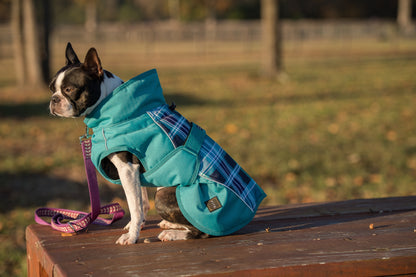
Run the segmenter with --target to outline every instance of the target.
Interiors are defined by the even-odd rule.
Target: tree
[[[38,10],[40,20],[39,29],[39,47],[40,59],[42,70],[42,75],[44,83],[48,84],[50,80],[50,47],[49,40],[52,26],[51,21],[52,16],[51,15],[51,0],[40,0],[40,6]]]
[[[25,62],[24,51],[23,34],[22,29],[23,31],[21,16],[22,18],[22,12],[21,4],[22,4],[20,0],[12,1],[11,14],[11,25],[13,37],[13,44],[15,65],[17,84],[22,87],[25,83],[27,78],[26,77]]]
[[[168,0],[168,7],[170,19],[174,22],[179,22],[180,20],[180,0]]]
[[[12,14],[11,18],[16,72],[17,80],[18,85],[40,86],[46,82],[49,78],[49,28],[49,23],[45,22],[48,26],[42,29],[38,28],[33,0],[12,0]],[[38,10],[43,11],[42,19],[49,18],[50,15],[45,7],[49,5],[49,0],[42,0],[40,3],[42,7]]]
[[[85,18],[85,26],[87,37],[88,38],[95,38],[96,33],[98,24],[97,15],[97,0],[90,0],[84,2],[85,6],[86,17]]]
[[[404,33],[406,33],[411,25],[411,20],[412,4],[412,0],[398,0],[397,18],[397,22],[399,26],[400,31]]]
[[[278,0],[261,0],[261,15],[262,33],[263,55],[262,72],[264,76],[272,78],[277,77],[281,74],[282,70],[282,51],[281,24],[279,18],[279,4]]]

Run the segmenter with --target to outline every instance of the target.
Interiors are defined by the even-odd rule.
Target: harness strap
[[[40,208],[35,211],[35,220],[38,224],[51,226],[53,229],[67,233],[75,233],[85,229],[92,223],[102,225],[110,225],[115,221],[121,219],[124,215],[124,211],[118,203],[111,204],[101,207],[100,203],[98,185],[95,168],[91,160],[91,139],[85,136],[81,140],[82,149],[89,190],[91,206],[91,213],[87,213],[78,211],[64,209],[50,208]],[[107,214],[113,216],[110,219],[98,217],[101,214]],[[43,220],[41,217],[51,217],[51,222],[49,223]],[[63,224],[64,220],[72,220]]]

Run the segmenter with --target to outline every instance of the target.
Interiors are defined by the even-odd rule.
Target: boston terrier
[[[182,240],[227,235],[240,229],[250,222],[265,194],[255,182],[222,148],[206,135],[203,129],[187,120],[175,110],[175,105],[168,106],[164,99],[156,70],[150,70],[126,82],[103,68],[95,48],[91,48],[87,53],[84,62],[81,63],[69,42],[65,50],[66,65],[57,72],[49,86],[52,93],[49,109],[52,115],[64,117],[85,117],[85,124],[93,130],[92,141],[92,160],[98,171],[110,181],[123,186],[131,216],[131,220],[125,228],[129,231],[122,235],[115,243],[123,245],[133,244],[137,242],[149,205],[146,186],[158,187],[155,197],[155,207],[162,219],[159,225],[163,230],[158,237],[161,241]]]

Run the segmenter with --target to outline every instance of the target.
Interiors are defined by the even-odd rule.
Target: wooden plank
[[[158,242],[157,235],[160,231],[156,218],[151,219],[141,234],[141,243],[130,246],[121,246],[113,244],[122,232],[121,228],[126,222],[119,222],[110,227],[92,226],[88,232],[67,238],[47,227],[33,224],[27,228],[27,239],[29,276],[76,276],[106,276],[110,275],[123,276],[174,276],[178,275],[197,276],[330,276],[369,276],[411,274],[416,274],[416,197],[391,198],[347,201],[317,204],[304,204],[262,208],[250,224],[235,234],[224,237],[215,237],[202,240],[195,240],[171,242]],[[144,238],[150,239],[152,243],[142,243]],[[373,224],[374,228],[370,230],[369,225]]]

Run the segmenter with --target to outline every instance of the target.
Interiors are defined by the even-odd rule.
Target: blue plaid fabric
[[[170,110],[168,106],[165,105],[160,107],[156,108],[151,111],[147,112],[147,113],[154,121],[157,124],[161,127],[170,139],[175,148],[180,146],[184,144],[189,133],[191,126],[190,122],[183,117],[178,112]]]
[[[252,211],[255,211],[257,205],[256,200],[262,193],[256,183],[216,142],[207,136],[201,148],[199,155],[201,163],[199,173],[200,176],[221,184],[233,191]],[[176,111],[171,111],[167,105],[148,111],[148,114],[164,131],[168,136],[175,147],[178,147],[184,144],[191,128],[191,123]]]
[[[200,154],[199,154],[202,161],[199,175],[206,178],[222,184],[231,190],[254,212],[257,204],[256,200],[263,192],[259,190],[256,182],[235,162],[233,158],[226,153],[218,144],[214,142],[211,138],[207,137],[204,142],[201,148]]]

